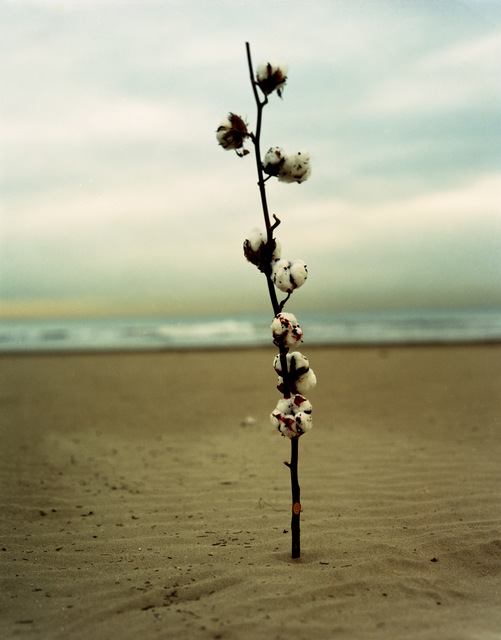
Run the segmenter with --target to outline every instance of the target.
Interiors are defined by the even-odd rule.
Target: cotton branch
[[[269,418],[280,433],[291,440],[291,461],[284,464],[290,469],[292,496],[292,558],[300,558],[300,490],[298,480],[298,438],[312,427],[311,404],[302,394],[315,387],[316,377],[310,369],[308,361],[299,351],[289,351],[301,342],[303,333],[294,315],[283,311],[294,290],[304,284],[308,274],[306,264],[301,260],[291,261],[281,257],[281,247],[274,237],[274,232],[281,222],[276,215],[270,216],[266,193],[266,183],[273,177],[284,183],[303,183],[311,174],[309,154],[303,150],[289,155],[280,147],[271,147],[263,157],[261,151],[261,136],[263,109],[268,103],[268,96],[275,91],[281,99],[287,79],[288,67],[282,63],[270,62],[259,65],[255,77],[249,43],[245,43],[249,74],[257,111],[255,133],[250,132],[242,118],[232,113],[222,120],[216,132],[219,144],[226,150],[235,150],[240,157],[245,157],[249,152],[244,146],[249,140],[254,147],[259,190],[265,226],[265,234],[257,228],[244,243],[244,253],[247,260],[256,266],[265,276],[274,316],[271,326],[274,344],[280,349],[273,366],[279,377],[278,389],[283,395]],[[286,293],[286,297],[278,301],[276,289]]]

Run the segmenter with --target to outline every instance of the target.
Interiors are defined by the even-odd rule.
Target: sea
[[[7,320],[0,321],[0,353],[40,352],[68,352],[211,349],[258,347],[271,344],[271,314],[236,315],[179,316],[72,318]],[[303,312],[296,315],[304,334],[304,345],[365,345],[479,343],[501,341],[501,309],[449,310],[416,310],[345,312]]]

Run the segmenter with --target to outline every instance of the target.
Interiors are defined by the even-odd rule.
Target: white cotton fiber
[[[282,344],[288,348],[292,347],[301,342],[303,335],[301,328],[298,323],[296,318],[293,313],[281,312],[273,320],[271,325],[274,341],[278,346]]]
[[[297,372],[302,373],[306,372],[309,368],[309,362],[306,356],[304,356],[300,351],[296,351],[291,353],[287,355],[289,369],[291,370],[292,368]],[[292,366],[292,362],[294,363]]]
[[[289,322],[286,322],[285,319],[282,319],[282,314],[278,314],[273,320],[271,324],[271,328],[272,332],[274,338],[279,338],[288,332]]]
[[[312,418],[311,414],[312,413],[308,414],[304,412],[298,412],[295,416],[296,425],[297,429],[304,433],[304,432],[308,431],[312,429]]]
[[[295,409],[295,414],[299,411],[305,412],[310,414],[312,410],[312,405],[305,397],[300,394],[296,394],[293,398],[293,401]]]
[[[312,369],[309,369],[308,371],[298,377],[295,381],[294,387],[296,392],[300,394],[305,394],[312,390],[316,386],[317,380],[315,375]]]
[[[288,371],[290,372],[294,371],[300,374],[305,373],[309,368],[309,362],[307,358],[301,353],[297,351],[290,353],[286,355]],[[274,368],[276,372],[280,374],[282,371],[282,366],[281,361],[280,354],[277,354],[274,359]]]
[[[294,407],[294,402],[293,398],[281,398],[277,403],[276,410],[283,414],[292,414]]]
[[[290,294],[294,289],[294,288],[290,278],[290,267],[291,263],[285,259],[277,259],[272,264],[272,279],[276,287],[282,291]]]
[[[307,266],[303,260],[296,260],[291,263],[289,273],[289,277],[294,286],[294,288],[298,288],[302,286],[306,280],[308,276]]]
[[[264,62],[259,64],[256,71],[256,77],[259,83],[271,76],[279,72],[282,76],[287,77],[289,69],[288,65],[282,62],[276,60],[272,60],[274,61]]]
[[[297,428],[295,424],[295,420],[292,418],[291,420],[280,424],[278,428],[279,432],[285,437],[291,438],[298,436]]]
[[[225,133],[225,130],[227,130],[231,129],[231,122],[228,116],[224,118],[223,118],[219,124],[218,127],[216,134],[218,139]]]
[[[306,181],[311,174],[310,154],[306,151],[299,151],[293,154],[288,154],[280,147],[271,147],[264,156],[263,168],[267,174],[277,177],[280,182],[291,183],[295,182],[300,183]]]
[[[286,182],[296,182],[300,183],[306,181],[311,174],[310,156],[308,152],[304,151],[299,151],[293,154],[287,154],[278,176],[279,181]]]
[[[311,415],[312,411],[311,403],[301,395],[297,394],[289,398],[283,398],[277,402],[277,406],[270,416],[270,421],[275,428],[283,435],[290,438],[298,437],[312,428],[312,419]]]
[[[275,428],[279,428],[281,421],[281,412],[276,409],[271,413],[270,418],[271,423]]]
[[[266,244],[266,236],[260,229],[256,228],[251,231],[247,240],[252,251],[256,252],[260,249],[261,245]]]
[[[266,233],[255,227],[244,242],[243,247],[244,254],[247,260],[259,268],[262,272],[268,272],[269,268],[270,262],[280,258],[281,250],[281,245],[273,237],[270,242],[273,243],[273,249],[270,254],[268,247],[268,239]]]
[[[302,395],[307,393],[316,386],[317,380],[314,372],[310,368],[308,359],[298,351],[286,354],[289,387],[291,392]],[[278,390],[283,391],[283,386],[282,364],[280,354],[276,354],[273,363],[274,370],[278,375]]]
[[[241,149],[246,139],[250,135],[244,122],[241,117],[233,113],[229,113],[220,123],[217,129],[216,136],[219,144],[226,150],[236,150],[239,155],[245,155],[249,152]]]
[[[278,320],[280,325],[287,331],[288,326],[297,326],[297,320],[294,314],[287,312],[281,312],[275,317],[274,322]]]
[[[299,376],[293,380],[289,380],[290,386],[291,386],[290,391],[296,393],[301,394],[305,394],[312,390],[316,386],[317,380],[313,370],[310,369],[308,372]],[[277,388],[282,391],[283,377],[279,374]]]
[[[302,286],[306,280],[308,276],[307,266],[303,260],[296,260],[292,262],[282,258],[272,262],[272,280],[277,288],[286,293],[291,293],[293,290]]]
[[[270,166],[277,165],[284,160],[284,153],[282,147],[272,147],[266,152],[264,159],[264,165],[265,169]]]
[[[287,79],[288,69],[288,65],[277,61],[268,61],[270,62],[261,63],[257,68],[256,78],[259,86],[263,92],[267,95],[276,90],[280,97]]]

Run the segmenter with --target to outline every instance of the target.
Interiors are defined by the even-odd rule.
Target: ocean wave
[[[0,352],[95,350],[179,349],[241,347],[261,346],[271,343],[270,317],[263,314],[254,316],[215,317],[197,318],[94,318],[6,321],[0,322]],[[501,310],[439,311],[412,311],[402,312],[312,313],[298,314],[298,319],[303,329],[306,344],[368,344],[489,341],[501,340]]]

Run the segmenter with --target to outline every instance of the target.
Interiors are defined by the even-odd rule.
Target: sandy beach
[[[302,347],[320,381],[309,397],[313,405],[314,429],[299,442],[299,476],[301,488],[301,559],[290,559],[290,517],[289,442],[271,429],[268,418],[279,396],[272,364],[274,349],[113,354],[5,355],[0,358],[1,438],[1,581],[0,638],[87,640],[187,639],[352,640],[499,640],[501,633],[501,345],[339,348]]]

